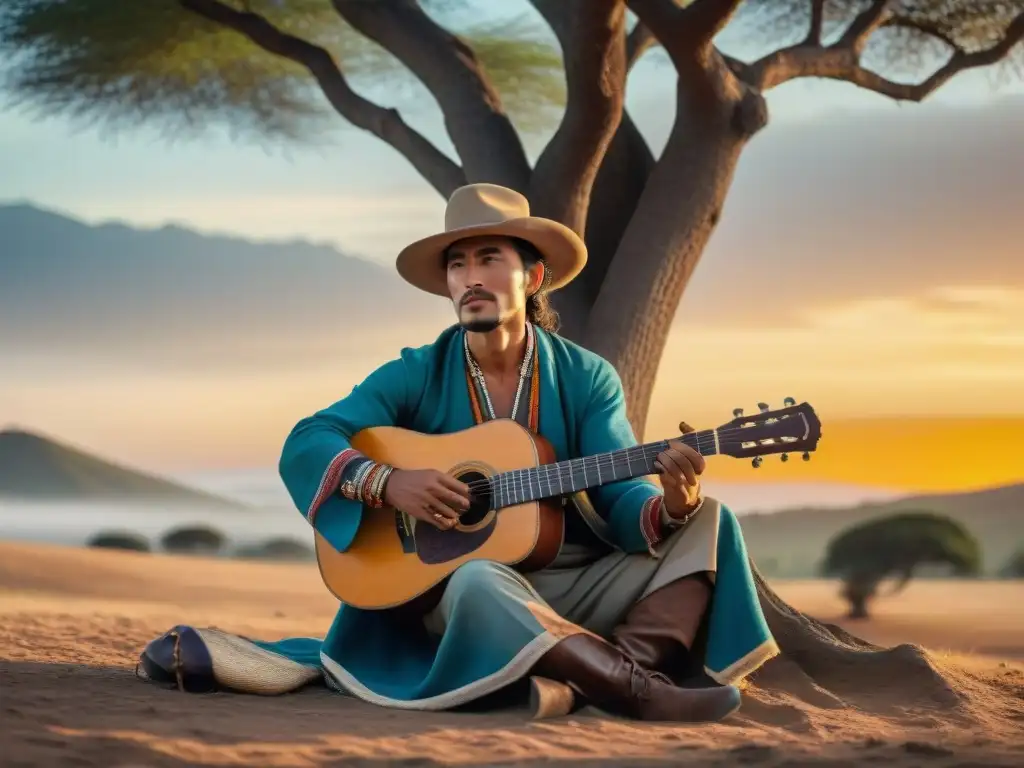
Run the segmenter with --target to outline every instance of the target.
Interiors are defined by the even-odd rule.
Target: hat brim
[[[439,296],[450,297],[442,255],[455,242],[468,238],[488,236],[517,238],[530,242],[542,255],[550,277],[546,290],[550,292],[566,285],[580,273],[587,261],[587,249],[581,238],[571,229],[555,221],[537,217],[524,217],[493,224],[480,225],[453,230],[424,238],[409,245],[400,252],[396,261],[397,270],[402,278],[417,288]]]

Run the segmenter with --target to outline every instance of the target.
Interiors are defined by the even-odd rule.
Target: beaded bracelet
[[[355,474],[350,479],[343,482],[339,488],[339,493],[345,498],[363,503],[372,508],[379,508],[384,506],[384,496],[387,480],[394,468],[389,465],[377,463],[367,458],[356,468]]]

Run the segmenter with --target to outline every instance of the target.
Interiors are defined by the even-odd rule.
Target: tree
[[[766,91],[800,77],[840,80],[899,101],[921,101],[962,71],[1020,60],[1024,0],[679,0],[529,0],[559,44],[555,50],[525,21],[482,24],[471,3],[454,0],[151,0],[145,3],[113,3],[106,0],[6,0],[0,7],[0,50],[11,57],[10,94],[45,114],[73,114],[117,125],[155,124],[179,138],[221,125],[265,141],[309,141],[338,118],[375,135],[402,155],[441,196],[466,182],[491,181],[526,192],[535,213],[561,221],[585,236],[591,258],[580,278],[555,296],[565,335],[611,360],[621,375],[635,432],[642,437],[655,375],[682,292],[721,216],[733,174],[745,145],[767,124]],[[957,704],[922,651],[906,646],[883,650],[795,611],[777,596],[754,567],[756,583],[768,625],[791,665],[812,684],[793,688],[856,696],[860,679],[907,680],[907,701]],[[676,76],[675,121],[664,149],[656,158],[623,103],[627,77],[639,58],[660,45]],[[441,110],[455,157],[438,149],[397,111],[360,95],[359,81],[390,82],[399,74],[417,79]],[[553,114],[557,127],[532,165],[522,140],[550,127]],[[726,35],[763,49],[754,58],[724,49]],[[884,76],[910,68],[918,80],[910,84]]]
[[[295,539],[283,537],[275,537],[253,545],[239,548],[235,555],[240,558],[285,561],[307,561],[316,559],[316,553],[311,547]]]
[[[221,550],[226,542],[225,536],[215,529],[202,526],[186,526],[169,531],[161,538],[161,546],[168,552],[213,554]]]
[[[896,580],[890,595],[904,588],[919,567],[927,565],[948,566],[957,576],[971,576],[979,574],[982,559],[980,546],[976,538],[960,523],[948,517],[924,511],[909,511],[889,516],[872,519],[848,528],[835,536],[828,546],[822,567],[824,575],[843,580],[842,595],[850,604],[849,618],[866,618],[868,602],[877,595],[881,584],[892,577]]]
[[[539,36],[528,16],[498,25],[481,22],[478,4],[448,0],[152,0],[146,3],[111,3],[104,0],[8,0],[0,14],[0,47],[14,58],[10,92],[47,113],[81,114],[119,124],[151,121],[176,134],[218,124],[273,140],[308,140],[337,116],[394,147],[443,196],[467,181],[499,182],[528,194],[536,213],[559,220],[586,236],[591,260],[580,278],[555,297],[566,335],[610,359],[622,376],[634,428],[642,436],[657,368],[683,290],[719,220],[737,163],[745,146],[768,122],[764,93],[795,78],[812,77],[844,81],[898,101],[921,101],[960,72],[1010,60],[1024,34],[1024,0],[677,0],[531,0],[535,19],[545,21],[559,47]],[[661,45],[677,76],[675,123],[662,153],[656,158],[623,105],[627,76],[634,64],[655,45]],[[354,86],[361,77],[380,82],[401,73],[415,77],[438,103],[456,158],[443,153],[392,108],[365,99]],[[530,163],[521,138],[549,126],[554,117],[558,126],[534,164]],[[725,36],[764,50],[749,61],[724,50]],[[884,76],[902,69],[929,73],[910,85]]]
[[[95,548],[107,548],[141,552],[149,552],[151,548],[147,539],[139,534],[125,531],[100,531],[88,540],[87,546]]]

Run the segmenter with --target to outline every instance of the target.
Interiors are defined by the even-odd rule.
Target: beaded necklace
[[[532,369],[536,372],[534,365],[534,353],[535,343],[532,325],[527,322],[527,347],[519,373],[519,380],[510,417],[514,421],[518,412],[525,384]],[[487,418],[492,419],[497,419],[482,370],[471,354],[468,341],[468,334],[463,333],[464,349],[468,372],[470,376],[478,381],[480,389],[483,394],[487,411]],[[479,404],[476,397],[475,389],[470,381],[470,393],[474,409],[474,414],[478,422],[483,421],[483,415],[479,413]],[[535,420],[533,402],[531,402],[531,424]],[[536,392],[531,388],[531,401],[536,399]]]

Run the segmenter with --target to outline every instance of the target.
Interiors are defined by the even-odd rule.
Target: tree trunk
[[[936,708],[951,712],[960,708],[962,701],[953,682],[945,676],[926,652],[918,646],[903,644],[890,648],[879,647],[854,636],[836,626],[820,622],[791,607],[775,593],[750,561],[762,610],[770,631],[780,650],[780,655],[767,663],[750,677],[754,707],[744,703],[744,711],[755,713],[760,702],[759,689],[772,692],[764,698],[775,702],[780,691],[818,707],[833,709],[851,706],[877,710],[882,701],[895,710],[907,707]]]
[[[762,97],[730,82],[718,69],[718,89],[691,88],[681,77],[677,118],[665,150],[655,166],[634,124],[624,116],[593,187],[586,235],[591,256],[586,271],[555,302],[564,316],[563,333],[612,361],[621,376],[635,433],[642,439],[654,381],[670,327],[687,282],[715,228],[743,148],[767,119]],[[755,715],[759,707],[777,708],[779,691],[819,708],[876,707],[878,694],[884,692],[895,706],[939,708],[952,713],[962,703],[955,689],[922,648],[906,644],[887,649],[872,645],[835,626],[822,623],[788,605],[770,587],[751,560],[760,606],[781,654],[751,675],[744,711]]]
[[[687,283],[716,226],[742,150],[752,133],[737,129],[735,114],[744,94],[710,94],[706,84],[694,86],[681,75],[676,120],[663,153],[648,180],[601,286],[589,316],[583,344],[609,360],[620,374],[627,399],[630,420],[638,437],[643,435],[653,386],[671,325]],[[715,72],[700,75],[718,78],[732,77],[726,72]]]
[[[636,208],[655,163],[652,152],[627,111],[623,116],[603,159],[592,189],[585,230],[588,258],[587,266],[573,282],[553,295],[553,304],[562,319],[560,333],[568,339],[584,344],[588,317],[613,259]]]
[[[850,619],[865,619],[869,616],[867,608],[867,603],[868,599],[866,595],[860,594],[847,597],[850,607],[847,616]]]

